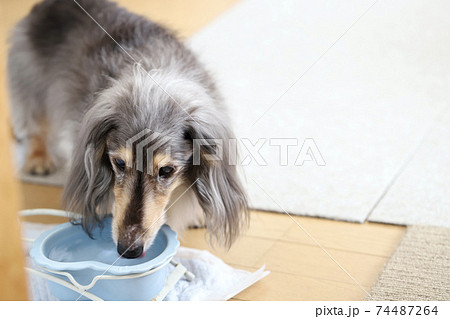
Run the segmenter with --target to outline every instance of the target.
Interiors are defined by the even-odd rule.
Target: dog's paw
[[[24,168],[24,172],[28,174],[35,175],[48,175],[54,172],[56,168],[53,162],[48,155],[42,154],[30,154],[27,158]]]

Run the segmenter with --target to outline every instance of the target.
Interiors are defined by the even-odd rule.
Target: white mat
[[[370,221],[411,225],[416,224],[450,227],[450,110],[446,110],[437,120],[431,132],[423,141],[413,159],[392,186],[387,194],[369,218]]]
[[[180,247],[174,259],[185,267],[196,276],[192,282],[188,282],[186,279],[182,278],[169,293],[164,300],[170,301],[187,300],[228,300],[261,279],[268,275],[270,272],[264,270],[264,266],[253,273],[246,271],[234,268],[226,264],[220,259],[209,252],[205,250],[200,250],[189,248]],[[34,275],[28,275],[28,283],[30,295],[32,300],[58,300],[49,290],[45,280]],[[36,239],[43,232],[55,226],[24,222],[22,225],[22,230],[25,238]],[[32,244],[26,244],[25,249],[27,257],[27,265],[32,266],[31,258],[27,255]],[[173,268],[174,266],[168,264],[168,267]]]
[[[449,19],[450,5],[449,1],[434,1],[432,6],[428,1],[378,1],[365,15],[360,17],[375,1],[299,1],[245,0],[220,17],[189,40],[190,45],[213,72],[232,112],[238,136],[251,138],[254,143],[259,138],[280,137],[299,138],[299,144],[290,155],[291,165],[280,167],[277,149],[266,143],[261,152],[268,162],[268,166],[257,166],[254,162],[245,168],[252,207],[280,211],[281,207],[289,212],[362,222],[368,215],[424,135],[426,129],[441,108],[449,103],[450,63]],[[299,167],[292,165],[304,138],[314,138],[327,166],[317,166],[311,161]],[[297,79],[299,81],[256,124],[252,125]]]

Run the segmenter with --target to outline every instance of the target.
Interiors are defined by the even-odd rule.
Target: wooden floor
[[[361,300],[365,298],[364,290],[368,291],[405,231],[403,227],[370,223],[358,224],[303,217],[293,217],[299,226],[288,216],[284,214],[261,212],[252,212],[249,230],[230,251],[211,251],[226,262],[236,267],[249,270],[254,270],[265,264],[267,269],[271,271],[270,275],[236,296],[233,300]],[[238,0],[192,0],[188,1],[180,0],[165,1],[153,0],[121,0],[120,3],[132,10],[151,17],[177,29],[182,36],[188,37],[229,7]],[[21,183],[23,208],[59,208],[59,200],[61,192],[60,188]],[[2,44],[6,38],[6,33],[17,20],[25,14],[36,0],[7,1],[0,0],[0,9],[2,22],[0,32]],[[181,240],[183,246],[210,250],[203,229],[188,230]],[[321,247],[307,235],[301,227],[308,231]],[[2,62],[6,58],[4,48],[0,51]],[[1,77],[5,76],[4,63],[2,63]],[[2,96],[6,95],[3,84],[0,90]],[[354,282],[343,269],[347,271],[358,283]]]
[[[357,225],[342,222],[303,217],[294,217],[297,222],[312,235],[315,240],[321,244],[322,249],[306,235],[304,231],[285,214],[261,212],[252,212],[251,225],[247,234],[228,252],[214,252],[229,264],[242,269],[255,270],[264,264],[273,273],[233,298],[239,300],[363,300],[367,294],[363,290],[368,291],[403,234],[403,227],[374,224]],[[204,239],[204,230],[189,230],[181,244],[188,247],[209,249]],[[340,267],[338,263],[363,287],[358,286]]]

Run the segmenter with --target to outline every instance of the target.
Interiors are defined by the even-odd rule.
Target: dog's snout
[[[134,246],[130,247],[126,245],[119,243],[117,246],[117,250],[120,256],[130,259],[137,258],[141,256],[143,252],[143,246]]]

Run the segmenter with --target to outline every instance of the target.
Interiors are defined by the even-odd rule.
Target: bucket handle
[[[91,293],[87,291],[82,291],[84,290],[80,289],[74,285],[64,280],[49,274],[33,269],[34,268],[25,267],[25,270],[32,274],[38,275],[39,276],[47,280],[53,281],[54,282],[60,285],[77,292],[94,301],[102,301],[104,300]]]
[[[75,280],[71,274],[64,272],[54,271],[41,267],[43,270],[66,276],[71,282],[71,283],[42,271],[27,267],[24,268],[29,272],[54,282],[79,293],[93,301],[102,301],[104,300],[87,291],[93,287],[99,279],[103,279],[110,280],[123,279],[138,278],[153,273],[168,263],[166,263],[158,267],[143,273],[137,274],[119,276],[103,275],[96,276],[90,285],[81,285]],[[165,285],[158,295],[152,301],[162,301],[179,280],[184,276],[185,276],[188,281],[192,281],[196,277],[181,264],[172,260],[169,262],[175,266],[174,270],[168,275]]]
[[[48,272],[59,275],[62,275],[69,279],[70,282],[76,287],[81,290],[86,291],[90,289],[100,280],[110,280],[131,279],[138,278],[146,276],[151,274],[159,270],[168,264],[172,260],[170,259],[164,262],[164,263],[157,267],[141,273],[126,275],[103,275],[105,274],[95,276],[89,284],[85,285],[78,283],[76,279],[68,272],[52,270],[44,267],[40,267],[44,273]]]

